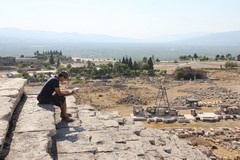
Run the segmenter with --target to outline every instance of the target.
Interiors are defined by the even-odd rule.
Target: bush
[[[238,67],[238,64],[236,62],[230,61],[228,61],[224,64],[225,68],[231,68]]]

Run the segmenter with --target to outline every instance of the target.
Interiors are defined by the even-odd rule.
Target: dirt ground
[[[80,92],[76,95],[77,103],[82,104],[87,104],[95,106],[98,110],[117,111],[123,116],[128,116],[132,113],[132,109],[133,105],[143,105],[141,104],[128,104],[130,103],[122,104],[117,104],[117,100],[118,101],[131,95],[135,97],[139,97],[147,106],[151,106],[155,105],[157,99],[157,95],[159,90],[160,78],[136,78],[122,79],[118,78],[118,79],[99,81],[101,80],[91,81],[87,82],[83,84],[75,84],[72,86],[80,87]],[[165,85],[169,102],[173,101],[173,99],[179,96],[194,95],[186,92],[178,92],[181,90],[191,88],[199,88],[203,89],[216,86],[226,88],[236,92],[240,93],[240,81],[238,81],[240,74],[235,71],[210,71],[209,76],[217,80],[202,82],[187,81],[183,82],[170,82]],[[202,110],[206,112],[211,112],[217,108],[203,107]],[[222,99],[204,99],[201,101],[216,101]]]

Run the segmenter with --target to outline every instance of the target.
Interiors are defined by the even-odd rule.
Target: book
[[[71,92],[77,92],[81,89],[76,87],[72,89],[71,88]]]

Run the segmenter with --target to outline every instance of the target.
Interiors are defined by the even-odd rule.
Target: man
[[[71,114],[67,113],[67,108],[65,95],[66,96],[72,95],[76,92],[61,91],[59,86],[59,82],[62,82],[68,79],[68,75],[67,71],[61,71],[58,76],[55,76],[51,78],[46,82],[41,91],[38,95],[37,98],[40,104],[52,104],[60,107],[61,111],[61,118],[66,121],[69,122],[73,122],[74,120],[70,118],[71,116]],[[56,94],[53,94],[54,93]]]

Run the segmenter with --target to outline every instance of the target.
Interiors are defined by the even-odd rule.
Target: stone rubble
[[[171,129],[171,133],[178,136],[180,138],[185,138],[196,137],[200,138],[213,142],[209,150],[211,151],[215,146],[214,145],[223,147],[229,151],[236,150],[237,150],[239,154],[240,150],[240,142],[239,144],[240,138],[240,128],[237,127],[233,128],[227,128],[221,127],[223,128],[218,128],[212,129],[214,128],[204,129],[204,130],[200,128],[196,129],[191,128],[173,129]],[[240,155],[235,155],[237,159]],[[219,158],[221,157],[219,156],[215,155]]]
[[[132,95],[130,95],[117,101],[116,104],[126,104],[141,105],[146,105],[147,103],[147,102],[142,100],[140,97]]]
[[[177,92],[185,92],[194,94],[194,97],[190,96],[181,96],[177,97],[172,101],[172,105],[175,106],[184,106],[185,104],[185,100],[188,98],[195,98],[199,100],[199,106],[216,107],[221,104],[224,103],[234,105],[238,105],[238,100],[239,94],[236,92],[231,91],[233,90],[223,88],[221,87],[210,87],[206,89],[200,88],[194,88],[182,89]],[[205,102],[204,102],[200,100],[211,99],[216,99],[216,98],[220,99],[219,101]]]

